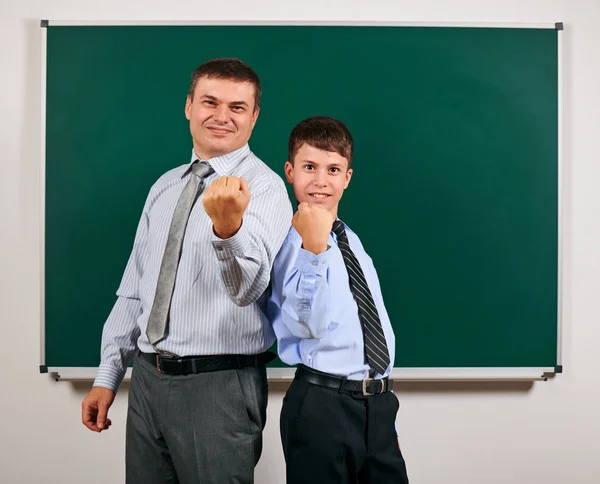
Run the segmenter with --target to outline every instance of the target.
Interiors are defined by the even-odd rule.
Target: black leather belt
[[[256,355],[226,355],[204,356],[190,356],[182,357],[165,355],[154,353],[145,353],[139,352],[140,357],[146,360],[156,367],[159,372],[174,375],[182,375],[209,372],[230,369],[238,369],[249,366],[256,366],[263,365],[271,361],[275,358],[275,354],[269,351]]]
[[[367,378],[363,380],[350,380],[326,373],[314,370],[303,365],[299,365],[296,372],[296,378],[319,386],[352,393],[359,393],[365,396],[375,395],[393,390],[393,381],[388,378],[379,379]]]

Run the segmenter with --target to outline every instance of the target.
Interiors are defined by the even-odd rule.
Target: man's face
[[[195,154],[202,159],[208,159],[235,151],[248,142],[257,119],[259,110],[255,108],[255,90],[253,84],[224,79],[216,79],[203,77],[198,80],[195,89],[193,99],[188,96],[185,108],[185,114],[190,123],[190,131],[193,139]]]
[[[352,170],[348,168],[348,160],[340,154],[319,149],[305,143],[298,150],[292,163],[288,160],[285,165],[286,180],[293,185],[294,193],[298,203],[304,202],[321,205],[337,216],[338,205],[344,191],[348,187],[352,174]]]

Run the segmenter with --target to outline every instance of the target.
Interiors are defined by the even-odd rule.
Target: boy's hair
[[[205,77],[211,79],[224,79],[239,82],[249,82],[254,86],[255,96],[255,110],[259,109],[260,105],[262,90],[261,84],[258,76],[254,70],[248,65],[242,61],[236,58],[217,58],[208,61],[198,66],[192,74],[188,96],[193,99],[196,86],[200,78]]]
[[[344,123],[336,119],[325,116],[315,116],[303,120],[294,127],[289,137],[288,150],[288,159],[293,166],[294,158],[301,147],[304,143],[308,144],[318,149],[337,153],[347,159],[349,169],[351,165],[353,154],[353,140],[350,132]]]

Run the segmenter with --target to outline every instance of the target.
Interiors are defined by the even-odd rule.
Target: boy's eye
[[[339,172],[340,171],[339,168],[335,167],[333,167],[329,170],[335,173]]]
[[[307,164],[306,166],[305,164],[305,169],[310,170],[312,170],[314,168],[313,165]]]

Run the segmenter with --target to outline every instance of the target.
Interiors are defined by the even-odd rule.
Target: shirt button
[[[318,262],[317,261],[313,261],[312,264],[313,266],[317,266],[318,264]]]
[[[327,262],[326,258],[325,260],[322,261],[322,264],[326,264]]]

